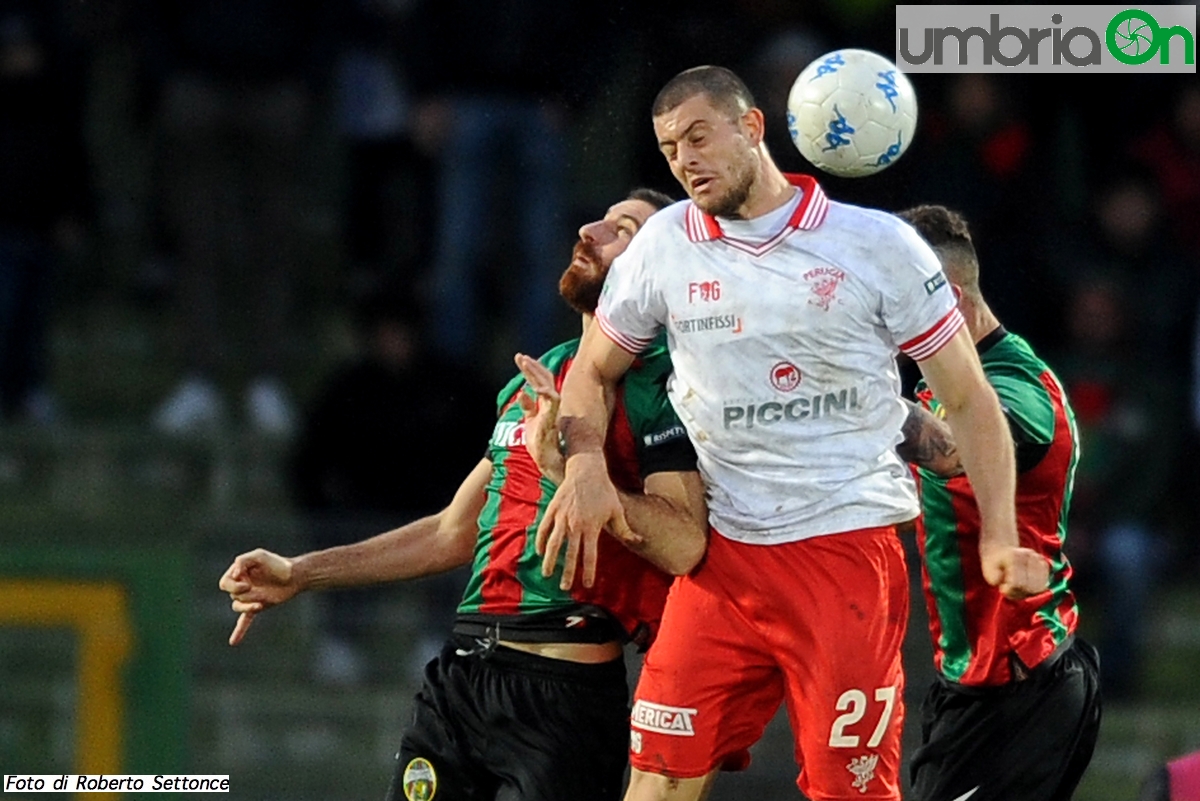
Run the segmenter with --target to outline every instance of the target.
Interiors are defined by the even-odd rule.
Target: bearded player
[[[402,740],[389,799],[394,801],[422,791],[445,801],[508,799],[611,801],[620,797],[626,764],[629,710],[622,644],[632,640],[643,648],[654,636],[672,577],[691,570],[705,552],[706,536],[704,498],[692,448],[667,399],[665,385],[672,368],[661,344],[644,352],[617,392],[607,454],[614,482],[621,490],[628,526],[619,526],[600,543],[606,567],[589,587],[563,590],[560,574],[543,575],[533,535],[555,488],[539,471],[527,446],[543,449],[539,459],[549,474],[562,473],[556,431],[534,412],[533,389],[543,398],[561,384],[580,340],[553,348],[536,364],[524,364],[531,386],[518,375],[498,396],[498,421],[487,453],[442,512],[362,542],[287,559],[260,549],[238,557],[220,581],[240,616],[229,642],[238,644],[256,614],[305,590],[356,586],[431,575],[474,561],[450,642],[428,666],[410,726]],[[584,226],[559,291],[581,314],[587,331],[609,267],[651,215],[672,201],[660,193],[640,189],[610,208],[602,220]]]

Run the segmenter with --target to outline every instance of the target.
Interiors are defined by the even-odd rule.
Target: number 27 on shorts
[[[847,727],[853,726],[863,719],[868,710],[868,699],[866,693],[858,689],[851,689],[844,692],[838,699],[835,706],[836,710],[845,712],[834,720],[830,733],[829,747],[857,748],[860,743],[860,735],[845,733]],[[872,748],[878,746],[886,732],[894,710],[897,688],[893,686],[876,688],[873,699],[883,705],[878,722],[866,746]]]

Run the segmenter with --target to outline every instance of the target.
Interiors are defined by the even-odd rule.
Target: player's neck
[[[772,212],[784,205],[794,197],[796,190],[770,158],[764,154],[764,163],[746,201],[738,210],[741,219],[750,220]]]
[[[584,312],[581,316],[582,325],[581,323],[582,334],[586,334],[590,327],[594,321],[594,315],[585,313]]]
[[[985,302],[981,300],[976,303],[966,303],[960,304],[960,308],[963,313],[969,331],[972,337],[973,342],[977,344],[999,327],[1001,323]]]

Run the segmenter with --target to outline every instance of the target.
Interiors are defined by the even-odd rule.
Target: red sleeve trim
[[[942,318],[924,333],[900,345],[900,350],[916,361],[922,361],[936,354],[965,324],[965,320],[956,307]]]
[[[653,337],[642,340],[625,334],[616,329],[605,316],[597,312],[595,318],[602,332],[613,342],[622,349],[635,356],[641,354],[649,344],[653,341]]]

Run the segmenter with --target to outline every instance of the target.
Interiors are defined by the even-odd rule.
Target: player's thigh
[[[984,801],[1020,798],[1029,801],[1052,801],[1069,796],[1090,759],[1099,722],[1099,695],[1094,673],[1069,652],[1053,666],[1025,680],[986,690],[965,690],[938,683],[930,690],[922,709],[922,746],[914,753],[910,767],[914,798],[920,801],[952,800],[970,792],[972,801]]]
[[[493,734],[486,752],[489,770],[499,781],[496,799],[531,801],[556,801],[560,799],[578,799],[582,801],[617,801],[621,796],[627,762],[629,731],[628,689],[623,664],[610,666],[565,664],[550,666],[556,675],[513,674],[506,677],[504,713],[492,717]]]
[[[1070,798],[1091,761],[1099,734],[1102,716],[1102,700],[1098,653],[1090,643],[1077,639],[1073,649],[1065,655],[1068,663],[1061,669],[1080,674],[1072,680],[1077,687],[1079,701],[1078,734],[1062,780],[1053,798],[1066,799]]]
[[[901,759],[900,747],[904,716],[904,677],[900,650],[907,623],[909,588],[902,548],[891,530],[874,530],[821,537],[796,544],[806,566],[804,587],[790,594],[773,631],[779,632],[773,647],[785,672],[789,718],[796,738],[800,789],[811,798],[899,798]]]
[[[479,721],[472,712],[476,705],[470,679],[470,667],[454,654],[453,646],[448,646],[426,668],[423,686],[414,700],[412,719],[403,736],[396,758],[396,768],[386,797],[387,801],[418,801],[436,796],[440,801],[489,801],[495,791],[492,784],[479,767],[477,756],[469,751],[470,743],[477,741],[480,730]]]
[[[749,762],[748,748],[759,739],[782,700],[782,677],[772,656],[765,650],[763,638],[715,583],[707,565],[696,574],[677,581],[671,592],[659,634],[646,657],[636,691],[630,727],[630,762],[636,769],[679,779],[704,777],[717,768],[742,769]]]

